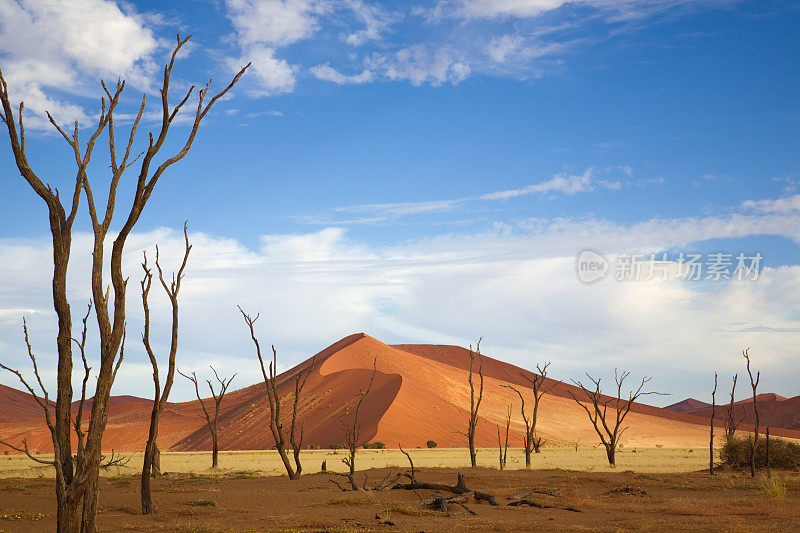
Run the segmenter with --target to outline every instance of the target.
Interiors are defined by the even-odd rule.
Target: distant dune
[[[800,396],[788,398],[772,393],[763,393],[756,396],[758,405],[760,426],[762,431],[767,427],[800,430]],[[694,400],[690,398],[665,408],[706,418],[711,416],[711,404]],[[742,420],[747,424],[753,424],[755,420],[752,398],[739,401],[734,404],[735,417],[737,421]],[[721,407],[717,406],[716,414],[717,418],[722,419],[726,403]]]
[[[318,353],[315,366],[303,392],[298,417],[304,426],[304,445],[328,446],[345,440],[340,419],[352,411],[360,390],[367,386],[376,357],[377,371],[374,383],[360,414],[362,440],[383,442],[389,447],[418,447],[433,439],[441,447],[464,447],[469,398],[467,379],[469,360],[467,349],[455,346],[433,345],[387,345],[361,332],[344,338]],[[628,428],[623,439],[624,445],[686,447],[707,445],[707,417],[636,403],[626,420]],[[268,428],[269,407],[262,382],[226,394],[221,415],[219,436],[221,450],[270,449],[274,443]],[[507,407],[513,404],[510,445],[521,446],[523,430],[517,394],[502,385],[528,386],[521,374],[534,375],[515,366],[484,356],[485,389],[476,440],[479,447],[497,446],[497,424],[504,424]],[[540,406],[538,434],[550,443],[593,445],[599,441],[583,410],[568,396],[570,391],[580,397],[581,391],[574,386],[547,380],[552,392],[544,397]],[[18,442],[27,437],[31,449],[45,453],[53,450],[38,407],[29,395],[4,387],[0,389],[0,438]],[[133,451],[144,449],[151,405],[150,399],[128,396],[113,398],[103,446],[104,450]],[[210,449],[210,441],[198,402],[168,404],[162,418],[158,443],[163,450],[188,451]],[[283,415],[290,416],[294,373],[310,364],[309,359],[279,376],[279,393],[284,399]],[[777,430],[773,433],[800,438],[800,431]],[[681,404],[702,408],[703,401],[686,401]],[[799,401],[798,397],[773,404]],[[259,363],[253,360],[253,372]]]

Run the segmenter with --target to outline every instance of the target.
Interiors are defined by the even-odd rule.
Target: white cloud
[[[106,0],[77,0],[69,2],[54,2],[42,0],[23,0],[11,2],[0,2],[0,39],[3,43],[3,67],[13,98],[25,101],[27,109],[39,116],[29,124],[33,127],[43,127],[46,121],[41,115],[48,109],[62,124],[77,120],[85,122],[89,114],[79,106],[54,95],[55,90],[61,94],[86,92],[87,79],[97,83],[101,77],[116,79],[119,75],[136,87],[148,89],[155,64],[152,57],[158,47],[156,39],[141,17],[134,12],[122,12],[114,2]]]
[[[752,210],[761,213],[783,213],[800,212],[800,194],[788,197],[780,198],[772,200],[751,200],[743,202],[742,206],[746,209]]]
[[[474,19],[504,17],[533,17],[558,8],[567,3],[567,0],[440,0],[434,10],[434,17],[450,16],[468,19]]]
[[[374,78],[373,72],[364,69],[360,74],[348,75],[342,73],[331,67],[329,63],[325,63],[311,68],[310,72],[319,79],[332,82],[340,85],[353,84],[361,84],[371,82]]]
[[[506,199],[526,195],[553,192],[559,192],[570,195],[580,193],[593,191],[599,187],[617,190],[621,188],[621,183],[617,181],[598,180],[593,177],[593,170],[590,168],[580,175],[557,174],[549,180],[539,183],[516,189],[495,192],[484,195],[480,198],[487,200],[493,200]]]
[[[439,86],[448,83],[455,85],[467,78],[470,73],[470,66],[459,58],[456,51],[448,47],[433,49],[423,44],[417,44],[398,51],[390,55],[373,54],[366,62],[368,68],[381,73],[387,78],[394,81],[406,80],[416,87],[425,84]]]
[[[795,393],[792,377],[800,370],[793,348],[800,342],[800,266],[766,268],[757,281],[695,284],[680,281],[618,282],[609,279],[588,287],[578,282],[574,273],[576,252],[588,246],[610,253],[617,251],[656,251],[701,240],[759,235],[766,232],[790,236],[800,243],[800,213],[643,220],[629,225],[598,219],[532,219],[512,225],[498,224],[482,232],[462,235],[447,234],[392,245],[369,246],[354,240],[340,227],[305,234],[264,236],[254,251],[233,240],[192,233],[193,250],[181,300],[181,346],[178,366],[201,368],[212,362],[228,373],[253,367],[252,349],[235,305],[263,314],[258,326],[263,342],[276,344],[283,366],[296,362],[351,332],[364,331],[388,342],[469,342],[483,334],[487,354],[530,368],[543,359],[553,359],[554,376],[569,378],[585,371],[602,372],[616,365],[656,377],[658,388],[684,396],[705,388],[708,375],[715,370],[725,373],[739,367],[738,349],[750,345],[765,376],[764,389]],[[54,373],[54,317],[49,298],[50,257],[46,240],[0,240],[0,350],[4,361],[27,369],[19,327],[23,313],[29,317],[34,345],[50,384]],[[115,394],[150,394],[139,385],[150,380],[146,357],[136,339],[141,328],[139,296],[132,282],[128,298],[129,344]],[[182,247],[180,230],[160,230],[131,236],[124,267],[134,281],[138,280],[140,251],[159,242],[165,267],[177,264]],[[75,235],[70,285],[76,315],[88,298],[88,255],[89,235]],[[154,324],[168,324],[169,308],[160,291],[151,293]],[[153,332],[157,353],[165,353],[170,333],[160,326]],[[179,381],[173,399],[190,399],[192,391]],[[0,381],[15,385],[5,374]]]
[[[295,74],[295,68],[286,61],[275,57],[275,49],[260,44],[249,47],[246,55],[238,59],[228,58],[227,63],[229,69],[233,72],[237,72],[246,62],[252,62],[249,75],[256,77],[259,83],[259,89],[248,91],[254,96],[266,96],[289,93],[294,89],[296,81]]]
[[[331,11],[332,2],[320,0],[226,0],[227,12],[235,31],[235,38],[242,54],[237,58],[228,58],[227,63],[231,71],[238,71],[242,64],[252,61],[252,68],[260,89],[249,91],[251,95],[257,97],[288,93],[293,91],[296,83],[295,72],[299,68],[276,56],[277,49],[311,37],[320,27],[319,17]]]
[[[237,34],[237,40],[244,47],[264,44],[275,47],[285,46],[310,37],[320,28],[319,17],[331,10],[331,2],[316,0],[227,0],[228,14]]]
[[[353,46],[361,46],[370,41],[378,41],[382,39],[382,35],[399,16],[395,13],[390,12],[378,5],[365,2],[362,0],[346,0],[345,4],[349,8],[359,21],[364,24],[364,28],[351,33],[345,36],[346,43]]]

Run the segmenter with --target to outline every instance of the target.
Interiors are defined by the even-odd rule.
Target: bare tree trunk
[[[160,450],[156,441],[153,444],[153,457],[152,466],[151,477],[156,477],[161,474],[160,461]]]
[[[83,508],[81,529],[81,533],[94,533],[96,530],[96,519],[99,493],[97,489],[97,485],[99,480],[99,471],[93,472],[91,477],[87,484],[83,499]]]
[[[217,433],[215,430],[212,434],[212,468],[218,468],[218,442]]]
[[[469,353],[470,361],[468,382],[470,389],[470,414],[468,422],[467,436],[471,466],[476,467],[476,452],[475,441],[476,429],[479,421],[478,412],[482,399],[484,384],[484,378],[482,370],[482,358],[480,354],[480,345],[482,338],[480,338],[477,343],[475,351],[473,351],[472,346],[469,347]],[[476,400],[475,388],[473,379],[475,359],[477,356],[480,360],[478,371],[480,379],[480,385],[478,394]]]
[[[709,453],[709,471],[710,475],[714,475],[714,427],[716,404],[715,399],[715,395],[717,388],[717,372],[715,374],[714,388],[712,392],[712,407],[710,421],[710,430]]]
[[[759,416],[757,400],[757,387],[760,380],[760,371],[757,373],[755,379],[750,367],[750,363],[749,348],[742,351],[743,356],[746,360],[746,367],[750,380],[753,396],[752,398],[755,418],[754,428],[754,432],[751,449],[750,458],[750,463],[751,477],[755,477],[756,470],[755,463],[756,453],[759,434]]]
[[[766,439],[765,446],[766,462],[767,476],[771,478],[770,451],[770,441],[769,426],[766,427],[765,438]]]
[[[572,380],[582,391],[591,405],[591,409],[570,391],[567,391],[573,399],[587,414],[606,451],[609,465],[614,466],[616,449],[622,435],[627,428],[622,425],[632,406],[639,397],[651,394],[661,394],[656,392],[644,392],[643,388],[652,378],[644,377],[637,389],[629,393],[628,399],[624,399],[622,393],[624,382],[631,373],[624,371],[620,374],[616,368],[614,374],[617,391],[614,397],[603,398],[599,378],[595,379],[587,374],[588,379],[594,384],[593,389],[588,389],[579,381]],[[615,414],[613,419],[610,418],[608,407],[611,406]]]
[[[198,380],[195,371],[190,375],[185,374],[178,369],[178,372],[193,383],[195,387],[197,400],[200,404],[203,411],[212,440],[212,468],[218,467],[218,422],[221,403],[230,384],[237,374],[235,374],[229,378],[221,378],[213,366],[210,366],[219,385],[219,392],[215,391],[214,387],[210,379],[206,380],[214,401],[215,405],[214,415],[212,419],[199,392]]]
[[[145,450],[143,461],[143,467],[140,482],[140,486],[141,506],[143,514],[149,514],[153,513],[157,510],[152,501],[152,496],[150,482],[152,475],[152,467],[154,460],[155,451],[154,442],[148,439]],[[152,432],[152,424],[151,429]]]
[[[171,321],[171,337],[168,361],[168,369],[165,379],[163,391],[161,389],[158,362],[150,342],[150,311],[148,298],[152,282],[152,273],[148,267],[146,251],[143,255],[144,278],[141,282],[144,320],[143,344],[151,364],[153,381],[155,389],[148,436],[143,461],[140,486],[142,514],[150,514],[156,512],[157,508],[152,502],[150,479],[161,471],[155,468],[156,457],[160,454],[157,445],[160,417],[167,403],[174,379],[175,367],[179,336],[179,293],[192,246],[190,245],[188,235],[188,223],[185,222],[183,231],[185,244],[183,260],[177,274],[173,273],[171,284],[166,282],[159,258],[159,249],[156,244],[156,265],[160,282],[170,301],[172,314]]]
[[[610,466],[615,466],[615,459],[616,443],[612,442],[608,442],[605,446],[608,461]]]
[[[353,420],[351,424],[346,424],[343,418],[340,418],[340,422],[344,430],[345,436],[345,441],[348,451],[348,456],[341,460],[348,468],[348,474],[338,474],[347,477],[352,490],[356,491],[360,490],[355,481],[355,461],[358,448],[364,444],[360,439],[360,428],[359,418],[360,410],[365,399],[369,393],[373,384],[377,369],[377,356],[373,363],[373,370],[367,388],[359,391],[359,397],[354,410]]]
[[[299,370],[294,377],[295,383],[294,399],[288,440],[293,452],[294,467],[291,462],[286,447],[287,440],[284,432],[281,417],[281,399],[278,393],[277,374],[277,352],[272,344],[273,359],[268,365],[268,372],[264,364],[260,348],[260,344],[255,334],[254,325],[260,314],[254,318],[244,312],[242,308],[238,307],[248,328],[256,350],[267,392],[270,408],[270,418],[269,427],[274,439],[275,445],[288,476],[292,480],[300,478],[302,467],[300,459],[300,453],[302,446],[304,426],[301,424],[298,441],[297,434],[297,417],[301,393],[308,378],[315,366],[315,358],[312,358],[311,364],[307,368]]]
[[[183,158],[190,150],[202,120],[215,102],[231,89],[248,67],[241,69],[231,83],[203,106],[210,85],[201,90],[193,124],[186,142],[178,153],[166,159],[151,173],[151,164],[164,145],[171,124],[193,89],[172,109],[168,102],[169,83],[176,54],[188,39],[179,39],[165,70],[161,91],[162,123],[157,137],[151,134],[148,149],[129,161],[136,131],[145,110],[144,97],[138,114],[134,120],[123,158],[118,162],[114,134],[113,117],[125,84],[119,79],[113,95],[102,82],[107,99],[103,98],[100,116],[84,147],[79,144],[79,125],[76,121],[73,134],[67,134],[48,113],[48,120],[69,145],[77,167],[74,186],[67,209],[62,203],[58,188],[46,185],[32,169],[27,159],[23,118],[24,104],[20,103],[18,116],[15,120],[6,82],[0,71],[0,121],[6,124],[16,165],[21,175],[47,206],[53,245],[53,305],[58,319],[57,352],[57,392],[54,413],[38,372],[30,343],[28,350],[45,401],[40,402],[53,443],[54,457],[52,461],[37,460],[54,466],[56,480],[57,532],[76,533],[80,523],[84,533],[94,533],[96,512],[97,480],[101,463],[101,444],[107,421],[109,395],[124,352],[126,278],[122,271],[122,258],[127,238],[133,230],[159,179],[169,167]],[[67,293],[67,276],[73,225],[82,195],[86,198],[94,236],[91,278],[91,290],[100,338],[99,351],[100,364],[88,428],[85,433],[78,423],[73,426],[71,416],[73,364],[71,311]],[[107,127],[112,175],[105,210],[98,212],[87,171],[96,141]],[[104,246],[117,203],[117,187],[123,174],[142,157],[131,210],[114,239],[109,265],[105,264]],[[110,267],[113,301],[108,286],[103,279],[106,265]],[[73,459],[71,435],[74,426],[78,443]],[[16,374],[38,401],[38,397],[17,370]],[[82,352],[87,378],[89,369]],[[86,502],[79,518],[79,505]],[[25,442],[24,452],[31,458]],[[81,405],[85,397],[85,381]]]

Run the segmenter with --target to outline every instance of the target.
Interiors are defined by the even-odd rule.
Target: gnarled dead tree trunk
[[[587,376],[594,386],[592,389],[588,389],[579,381],[572,380],[585,394],[586,399],[578,399],[570,390],[568,392],[574,401],[585,410],[606,451],[608,460],[610,465],[615,466],[615,453],[620,439],[627,427],[622,427],[625,418],[636,400],[642,396],[652,394],[661,394],[653,391],[643,392],[644,386],[653,378],[647,377],[643,378],[637,389],[630,392],[627,400],[622,398],[622,390],[624,382],[631,372],[624,371],[620,374],[615,368],[614,374],[617,392],[615,397],[604,396],[601,391],[600,379],[594,379],[588,373]],[[609,405],[614,412],[613,419],[608,411]],[[586,406],[587,399],[591,407]]]
[[[483,338],[479,338],[474,352],[471,344],[469,348],[469,356],[470,360],[468,380],[470,391],[470,413],[468,421],[468,426],[466,434],[468,442],[471,466],[476,467],[476,453],[475,440],[476,430],[479,420],[479,408],[482,400],[484,387],[483,364],[483,360],[480,351],[480,344]],[[479,359],[478,373],[480,381],[478,393],[476,399],[476,394],[474,380],[474,367],[476,358]]]
[[[274,345],[272,347],[273,359],[268,365],[268,371],[265,367],[258,340],[254,331],[254,325],[260,315],[253,318],[238,307],[250,332],[251,338],[255,346],[267,392],[270,408],[270,422],[269,426],[274,439],[276,448],[290,479],[298,479],[303,471],[300,456],[304,432],[304,423],[300,427],[298,436],[297,427],[297,416],[301,394],[307,380],[315,366],[315,356],[307,367],[299,370],[295,375],[294,399],[288,441],[292,448],[294,464],[290,461],[286,448],[287,440],[281,419],[281,399],[278,392],[277,373],[277,354]]]
[[[726,408],[724,428],[726,441],[733,438],[739,424],[744,420],[744,415],[740,420],[736,421],[735,410],[735,392],[738,376],[738,374],[735,374],[732,379],[732,386],[729,403]]]
[[[229,378],[221,378],[212,365],[210,367],[219,385],[219,390],[215,391],[214,386],[210,379],[206,380],[210,390],[214,403],[214,415],[212,420],[199,391],[198,379],[194,371],[189,375],[185,374],[178,369],[178,372],[194,384],[197,399],[200,404],[203,411],[212,440],[212,468],[218,468],[218,426],[220,407],[225,394],[229,386],[237,374],[235,373]]]
[[[355,460],[358,449],[364,444],[361,440],[360,432],[361,430],[359,419],[360,410],[365,399],[369,393],[373,384],[376,373],[377,357],[373,360],[373,370],[368,384],[366,389],[359,390],[359,396],[353,414],[352,423],[345,423],[344,418],[340,418],[340,422],[344,430],[345,436],[345,443],[347,447],[348,455],[341,460],[348,468],[348,472],[340,475],[347,477],[352,490],[356,491],[360,490],[356,483],[354,478],[355,472]]]
[[[167,370],[162,391],[157,359],[150,343],[150,311],[148,299],[153,277],[151,270],[148,268],[146,251],[143,255],[144,278],[141,282],[144,319],[144,329],[142,340],[153,370],[153,379],[155,391],[147,441],[144,454],[140,485],[141,505],[143,514],[155,513],[157,509],[153,503],[150,485],[150,477],[160,474],[160,460],[156,464],[156,458],[160,456],[157,441],[160,418],[168,399],[173,384],[175,371],[175,362],[178,346],[179,320],[179,303],[178,298],[189,256],[192,247],[189,242],[187,224],[184,223],[184,232],[185,250],[183,260],[177,274],[173,274],[171,282],[167,284],[159,259],[159,249],[156,245],[156,264],[159,280],[170,301],[171,309],[171,336]]]
[[[709,466],[709,471],[710,475],[714,475],[714,428],[716,405],[716,401],[715,397],[718,383],[718,377],[716,371],[715,373],[714,387],[712,393],[712,402],[710,422]]]
[[[508,388],[516,392],[521,401],[521,413],[526,429],[523,439],[526,467],[531,468],[531,456],[532,452],[539,453],[543,443],[542,439],[536,436],[536,427],[538,419],[539,406],[541,398],[555,386],[558,382],[553,383],[550,387],[545,388],[547,372],[550,362],[546,362],[542,365],[537,365],[538,374],[531,378],[525,374],[520,374],[524,379],[530,383],[533,391],[533,408],[530,416],[526,415],[525,400],[522,393],[518,388],[504,384],[503,387]]]
[[[100,116],[85,145],[81,147],[77,120],[72,134],[67,134],[48,113],[49,121],[67,143],[74,156],[76,167],[75,183],[66,206],[62,203],[58,189],[46,184],[33,170],[27,159],[22,102],[15,119],[7,84],[0,70],[0,119],[6,125],[16,165],[22,176],[47,207],[53,247],[53,304],[58,321],[57,348],[58,353],[56,402],[52,415],[50,404],[45,402],[47,424],[51,434],[55,457],[52,464],[56,472],[57,531],[94,533],[97,504],[96,482],[101,464],[101,441],[107,422],[110,392],[121,357],[126,318],[126,278],[122,271],[123,251],[128,238],[140,217],[160,178],[169,167],[182,159],[190,150],[202,120],[214,104],[236,84],[247,68],[241,69],[228,86],[206,103],[210,82],[200,91],[192,126],[183,147],[153,169],[167,138],[169,129],[181,108],[189,100],[193,87],[175,107],[169,106],[168,97],[171,75],[176,55],[189,38],[179,39],[164,70],[161,89],[161,124],[158,133],[150,135],[147,149],[131,159],[135,135],[144,113],[146,101],[144,97],[132,124],[123,156],[119,160],[115,144],[114,114],[126,84],[120,80],[112,92],[101,82],[107,98],[102,98]],[[89,423],[81,443],[74,454],[70,437],[73,421],[71,413],[73,360],[71,311],[67,293],[67,272],[71,249],[72,230],[82,194],[86,197],[93,233],[91,288],[93,306],[99,330],[99,367]],[[111,300],[104,278],[105,244],[115,211],[118,186],[125,171],[139,162],[139,166],[132,206],[113,241],[109,266],[113,296]],[[87,171],[97,139],[106,129],[109,140],[111,178],[105,206],[98,211]]]
[[[507,461],[507,453],[511,419],[512,405],[509,405],[505,425],[505,439],[504,444],[501,438],[501,430],[500,425],[497,425],[497,429],[499,450],[499,469],[504,471]]]
[[[749,377],[752,390],[752,398],[754,413],[754,430],[753,437],[751,441],[750,462],[751,477],[755,477],[756,470],[755,461],[758,440],[759,438],[759,416],[757,398],[757,389],[760,379],[760,371],[757,372],[755,378],[751,369],[751,363],[749,353],[749,347],[741,352],[746,361],[746,367]]]

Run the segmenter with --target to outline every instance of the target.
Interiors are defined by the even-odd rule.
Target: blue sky
[[[176,32],[194,35],[186,57],[175,67],[175,92],[213,76],[218,88],[247,60],[254,64],[229,100],[222,101],[208,118],[189,157],[169,171],[149,205],[130,250],[131,271],[136,273],[136,252],[159,241],[180,250],[179,229],[186,218],[197,241],[187,288],[185,357],[198,369],[211,362],[236,372],[253,363],[234,308],[240,301],[267,312],[262,336],[285,350],[287,366],[349,333],[363,330],[386,342],[469,342],[481,334],[487,338],[487,352],[529,368],[542,358],[554,359],[553,372],[565,378],[618,365],[652,375],[678,399],[704,391],[709,372],[738,370],[737,349],[748,345],[763,356],[767,388],[790,396],[800,392],[782,373],[798,369],[800,250],[800,149],[800,8],[788,1],[447,0],[409,4],[349,0],[137,2],[82,0],[63,7],[36,0],[0,1],[0,62],[11,89],[30,108],[28,156],[44,180],[67,187],[73,173],[66,146],[40,117],[46,108],[65,124],[75,119],[88,126],[97,110],[98,79],[123,75],[129,82],[123,109],[131,111],[144,91],[151,95]],[[44,208],[18,175],[7,145],[0,153],[4,190],[0,204],[0,273],[12,281],[0,290],[0,353],[22,361],[16,332],[23,313],[37,315],[43,353],[54,316],[47,306],[46,221]],[[574,278],[574,257],[587,246],[609,254],[638,251],[762,252],[768,270],[753,284],[615,283],[586,287]],[[146,361],[134,346],[128,373],[121,376],[115,393],[137,394],[137,379],[148,374]],[[677,348],[697,372],[683,380],[666,361]],[[98,149],[91,175],[96,188],[104,183],[105,153]],[[77,303],[86,296],[78,253],[73,287]],[[75,19],[102,29],[98,35],[84,34]],[[185,125],[174,128],[173,149],[186,133]],[[216,339],[201,338],[213,326]]]

